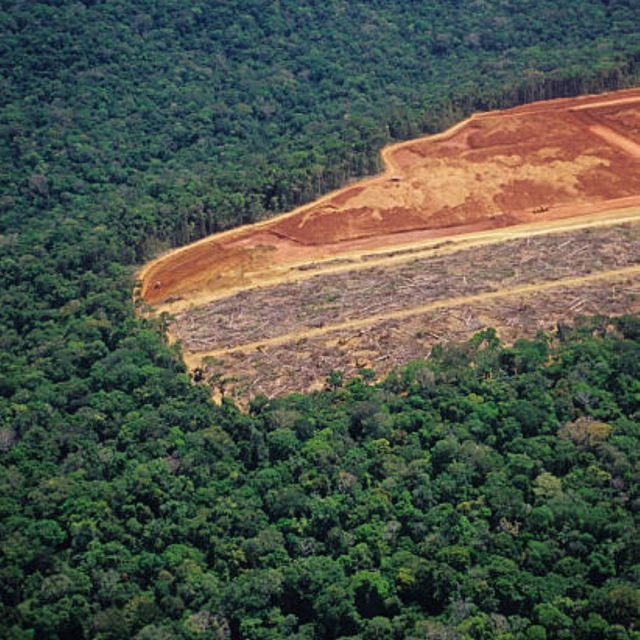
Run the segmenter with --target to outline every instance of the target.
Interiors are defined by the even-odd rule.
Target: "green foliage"
[[[505,348],[478,335],[470,343],[441,349],[429,363],[414,363],[394,375],[412,394],[342,379],[341,386],[311,395],[253,402],[251,414],[242,414],[229,402],[214,408],[203,389],[180,380],[181,368],[157,331],[147,323],[119,341],[89,369],[84,428],[74,430],[74,443],[64,441],[64,430],[54,421],[47,431],[33,426],[17,435],[3,453],[2,558],[0,577],[8,637],[76,637],[387,638],[456,633],[460,638],[629,638],[640,618],[637,526],[638,428],[619,406],[627,393],[616,382],[628,341],[614,326],[632,325],[632,318],[612,319],[600,336],[564,326],[562,341],[550,336]],[[566,384],[589,358],[610,374],[590,378],[594,395],[609,395],[613,421],[601,424]],[[540,419],[528,422],[513,411],[524,389],[527,404],[539,408]],[[492,350],[491,378],[482,367],[460,368],[460,353],[469,363],[487,360],[487,348]],[[23,392],[24,406],[38,410],[38,402]],[[542,352],[523,368],[512,363]]]
[[[514,3],[287,2],[51,2],[0,2],[0,636],[11,638],[427,638],[628,638],[638,628],[638,474],[639,318],[583,319],[575,329],[563,325],[560,340],[519,341],[505,350],[490,329],[466,344],[435,351],[429,363],[415,363],[374,387],[370,370],[347,382],[341,372],[328,372],[327,392],[253,401],[248,415],[228,401],[213,407],[206,388],[191,382],[177,350],[166,343],[163,320],[137,319],[130,299],[134,265],[169,247],[297,205],[359,176],[379,170],[378,149],[387,142],[441,129],[473,110],[630,85],[637,79],[640,56],[635,3],[612,1]]]
[[[637,591],[623,581],[635,557],[634,519],[610,498],[632,500],[637,449],[623,439],[637,438],[637,430],[627,417],[612,421],[605,431],[583,414],[584,406],[574,399],[573,416],[558,431],[570,435],[550,448],[545,425],[557,422],[556,406],[566,410],[564,382],[581,363],[580,353],[598,354],[614,377],[595,380],[594,392],[618,398],[615,374],[624,340],[609,334],[593,341],[578,330],[553,350],[548,341],[542,346],[550,356],[521,372],[512,370],[509,359],[497,345],[493,378],[487,379],[479,368],[469,369],[462,388],[449,373],[460,366],[446,350],[419,374],[425,383],[400,396],[351,382],[333,392],[261,403],[252,417],[240,415],[229,403],[215,410],[200,389],[178,381],[182,373],[176,364],[173,376],[161,375],[160,362],[175,363],[174,356],[150,326],[122,340],[90,368],[82,430],[74,431],[73,447],[53,421],[48,432],[33,426],[18,434],[4,453],[3,483],[29,495],[27,512],[14,499],[3,502],[3,601],[19,609],[21,621],[38,634],[85,634],[106,637],[159,633],[188,609],[196,613],[182,629],[190,634],[201,628],[265,637],[304,627],[329,636],[360,631],[364,635],[388,634],[390,623],[412,611],[449,618],[452,595],[471,601],[476,608],[456,626],[471,638],[495,633],[486,616],[496,613],[530,619],[550,637],[593,632],[596,624],[635,624]],[[530,434],[513,417],[513,399],[533,372],[537,377],[535,389],[553,399]],[[469,427],[479,416],[490,421],[478,435],[492,444],[472,440]],[[512,440],[491,438],[506,422],[522,435]],[[478,339],[463,349],[470,361],[480,357],[484,348]],[[586,602],[576,614],[558,599],[570,597]],[[412,386],[418,369],[413,365],[399,375]],[[457,404],[470,408],[463,420],[451,408]],[[84,613],[89,601],[100,605],[94,616]],[[620,541],[614,555],[607,544],[613,535]],[[316,559],[305,572],[301,563],[309,554]],[[25,407],[42,402],[25,393]],[[574,448],[583,446],[584,456],[572,459]],[[477,414],[490,400],[492,412]]]

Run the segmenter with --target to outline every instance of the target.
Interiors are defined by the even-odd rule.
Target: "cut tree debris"
[[[342,370],[348,378],[364,368],[373,368],[380,377],[413,359],[428,356],[434,344],[467,339],[482,327],[493,326],[505,342],[554,329],[558,321],[568,322],[577,314],[626,314],[640,309],[640,273],[607,275],[612,271],[640,265],[640,225],[625,224],[528,238],[467,249],[428,258],[407,257],[407,263],[320,275],[307,280],[245,291],[178,315],[171,326],[171,335],[182,342],[189,362],[197,362],[200,354],[215,352],[215,358],[204,358],[207,375],[226,393],[243,402],[260,393],[271,396],[321,388],[330,369]],[[584,276],[596,278],[603,274],[602,280],[549,287],[552,282]],[[525,294],[509,294],[509,289],[538,284],[542,289]],[[458,305],[454,300],[489,293],[491,298]],[[442,303],[428,312],[411,315],[411,309],[438,302]],[[399,312],[403,317],[377,320],[372,316]],[[360,326],[332,329],[336,324],[358,321]],[[269,344],[270,339],[285,335],[284,344]],[[315,330],[317,335],[299,336],[306,329]],[[246,351],[236,349],[250,343],[255,345]]]

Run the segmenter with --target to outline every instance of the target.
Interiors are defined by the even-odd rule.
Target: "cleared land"
[[[620,313],[638,309],[639,255],[638,226],[601,226],[640,219],[640,89],[610,94],[532,104],[514,109],[477,115],[442,134],[387,147],[382,152],[386,173],[350,186],[273,220],[210,237],[161,257],[141,270],[141,297],[158,310],[176,314],[170,334],[183,342],[187,364],[195,370],[206,357],[206,371],[227,390],[272,395],[319,386],[330,369],[342,369],[348,374],[369,366],[381,375],[409,359],[425,355],[436,341],[463,338],[485,325],[499,326],[505,339],[532,334],[579,313]]]
[[[465,339],[484,326],[494,326],[505,341],[553,329],[559,321],[569,321],[579,313],[611,314],[631,312],[640,308],[640,225],[624,225],[540,236],[452,252],[429,258],[418,258],[386,268],[377,267],[333,274],[322,274],[299,282],[263,287],[241,293],[177,315],[172,327],[173,336],[183,342],[190,368],[200,367],[204,358],[206,374],[221,383],[227,391],[241,395],[261,393],[274,395],[321,386],[329,369],[339,369],[352,376],[361,368],[373,368],[379,376],[414,358],[426,357],[434,343]]]
[[[547,221],[640,204],[640,154],[637,147],[637,120],[640,107],[640,88],[603,95],[536,103],[513,109],[475,115],[444,133],[387,147],[382,152],[386,173],[347,187],[272,220],[213,236],[161,257],[142,270],[142,298],[158,307],[179,297],[187,305],[192,299],[203,300],[224,294],[229,288],[260,284],[278,272],[300,264],[355,252],[428,241],[441,236],[495,229],[533,221]]]
[[[191,352],[217,352],[290,333],[336,325],[354,320],[367,320],[383,313],[392,314],[426,305],[434,301],[470,296],[591,274],[616,271],[640,264],[640,239],[635,228],[618,227],[548,235],[462,250],[447,255],[419,258],[385,268],[377,267],[320,275],[304,280],[248,290],[179,314],[172,326],[172,333]]]
[[[336,331],[319,336],[290,341],[286,344],[266,346],[247,352],[231,352],[223,356],[206,358],[205,371],[210,380],[215,383],[214,393],[219,397],[220,392],[237,397],[241,403],[260,393],[271,397],[296,392],[323,388],[328,371],[335,369],[343,371],[347,378],[358,374],[361,368],[371,367],[380,378],[398,366],[418,358],[427,358],[434,344],[464,341],[486,326],[498,327],[499,336],[509,344],[519,338],[534,337],[538,331],[554,330],[558,322],[568,321],[578,314],[620,314],[638,310],[640,298],[640,275],[632,276],[544,289],[536,292],[508,294],[458,305],[452,301],[422,314],[400,319],[375,322],[364,328]],[[193,367],[200,367],[201,358],[191,356],[186,361]]]

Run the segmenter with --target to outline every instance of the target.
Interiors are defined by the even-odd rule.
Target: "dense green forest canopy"
[[[91,367],[78,408],[64,419],[51,381],[37,383],[38,401],[16,409],[14,441],[6,444],[0,476],[2,484],[2,618],[11,638],[243,638],[462,639],[627,639],[640,637],[640,552],[638,532],[640,505],[640,317],[582,319],[574,330],[562,325],[557,334],[502,347],[491,329],[476,335],[470,343],[435,351],[429,363],[415,362],[375,387],[358,378],[343,384],[338,375],[330,376],[331,391],[272,400],[255,398],[249,414],[240,413],[228,400],[215,409],[202,389],[169,368],[176,357],[153,332],[140,330]]]
[[[116,241],[118,258],[138,261],[166,243],[183,243],[207,232],[289,208],[353,176],[377,170],[377,151],[385,142],[443,128],[470,112],[531,100],[624,86],[635,79],[639,58],[637,1],[633,0],[562,2],[557,0],[484,2],[344,2],[236,1],[224,2],[145,0],[134,2],[1,2],[0,74],[3,197],[0,232],[14,231],[24,226],[58,224],[81,211],[95,224],[105,224]]]
[[[389,141],[440,129],[471,111],[628,85],[637,82],[640,47],[637,1],[365,2],[200,2],[196,0],[41,2],[0,0],[0,636],[12,638],[585,638],[636,638],[640,609],[638,554],[638,318],[586,321],[577,328],[504,349],[490,332],[398,373],[379,388],[331,375],[332,389],[312,396],[254,400],[250,414],[211,405],[207,388],[192,384],[176,350],[165,345],[161,322],[135,318],[130,300],[134,266],[162,249],[299,204],[355,176],[378,170],[377,148]]]

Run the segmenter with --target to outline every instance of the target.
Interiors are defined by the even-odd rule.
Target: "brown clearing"
[[[323,388],[329,370],[336,369],[344,371],[346,378],[354,377],[363,368],[372,368],[381,379],[398,366],[419,358],[427,359],[433,346],[440,343],[464,341],[486,326],[497,328],[500,338],[508,344],[520,338],[532,338],[540,331],[553,331],[558,322],[570,322],[578,314],[595,314],[614,315],[638,310],[640,294],[640,277],[634,276],[588,283],[583,280],[573,285],[549,287],[527,293],[505,292],[503,296],[456,305],[434,305],[433,310],[401,319],[387,319],[361,328],[345,329],[280,345],[266,345],[247,353],[237,352],[205,359],[206,374],[214,384],[214,394],[221,391],[236,398],[239,404],[244,405],[258,393],[271,397]],[[200,357],[188,353],[186,360],[191,369],[202,366]]]
[[[221,383],[242,402],[259,392],[270,396],[321,386],[329,369],[341,369],[349,376],[368,366],[382,377],[396,366],[427,355],[433,343],[466,338],[485,326],[494,326],[505,341],[554,329],[557,321],[570,322],[577,313],[611,314],[632,312],[640,308],[640,227],[637,223],[584,229],[523,238],[450,251],[448,245],[435,255],[414,258],[381,267],[374,265],[354,271],[316,274],[309,279],[247,290],[177,315],[171,329],[186,351],[185,361],[192,370],[205,364],[206,374]]]
[[[456,307],[475,304],[495,299],[541,292],[561,287],[574,289],[602,280],[618,280],[640,275],[640,264],[621,269],[560,280],[533,284],[477,294],[454,297],[407,309],[390,311],[357,319],[347,320],[337,324],[302,330],[269,338],[222,348],[208,352],[198,352],[197,358],[214,357],[240,352],[249,352],[256,349],[289,344],[339,331],[362,329],[390,320],[401,320],[414,316],[424,315],[428,312],[445,307]]]
[[[141,271],[141,298],[160,309],[167,299],[215,298],[231,288],[259,284],[294,266],[347,253],[431,240],[435,237],[495,229],[533,221],[547,221],[640,204],[640,147],[636,141],[640,104],[640,88],[607,94],[534,103],[506,110],[475,115],[441,134],[388,146],[381,151],[386,173],[344,188],[300,208],[267,221],[212,236],[155,260]]]
[[[283,343],[334,331],[339,328],[359,328],[386,318],[398,318],[421,314],[423,309],[450,304],[459,304],[519,293],[528,293],[537,288],[579,283],[630,275],[640,270],[640,235],[637,228],[625,225],[595,230],[590,229],[518,239],[512,241],[426,256],[422,255],[380,267],[374,264],[356,270],[321,273],[306,279],[247,290],[177,314],[171,328],[172,337],[181,341],[187,352],[212,355],[252,348],[260,344]]]
[[[271,220],[216,235],[174,251],[146,265],[141,272],[141,297],[157,310],[179,314],[170,329],[172,338],[182,340],[187,365],[194,370],[205,356],[207,373],[228,391],[251,396],[260,393],[274,395],[318,387],[329,369],[338,368],[350,374],[370,366],[380,375],[413,358],[425,356],[435,342],[467,337],[483,325],[497,326],[503,338],[532,335],[580,312],[619,313],[638,309],[639,249],[634,225],[605,230],[601,225],[640,221],[640,89],[595,96],[535,103],[508,110],[476,115],[441,134],[386,147],[381,154],[387,170]]]

